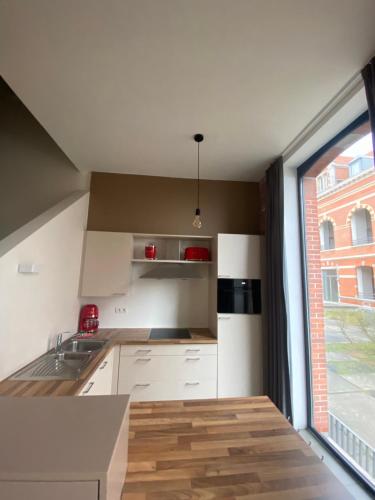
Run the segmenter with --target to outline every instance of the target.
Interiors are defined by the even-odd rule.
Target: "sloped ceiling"
[[[79,169],[178,177],[194,177],[196,173],[196,149],[191,137],[196,131],[205,134],[206,139],[202,146],[202,177],[209,179],[258,180],[267,165],[366,62],[375,53],[375,0],[20,0],[0,0],[0,73],[53,138]]]

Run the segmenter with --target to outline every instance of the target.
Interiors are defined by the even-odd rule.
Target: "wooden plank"
[[[130,419],[131,440],[129,450],[129,470],[123,492],[122,500],[212,499],[216,498],[274,500],[302,500],[315,498],[348,500],[352,498],[333,475],[295,431],[269,400],[265,396],[254,398],[237,398],[216,400],[171,402],[148,402],[132,404]]]

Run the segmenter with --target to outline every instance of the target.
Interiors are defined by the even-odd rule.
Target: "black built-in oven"
[[[219,278],[218,283],[217,308],[217,313],[240,314],[261,314],[261,281],[258,279],[225,279]]]

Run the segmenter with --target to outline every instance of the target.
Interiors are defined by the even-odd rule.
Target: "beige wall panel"
[[[93,172],[92,176],[88,226],[88,230],[172,234],[198,234],[213,235],[219,232],[230,233],[259,234],[259,183],[201,180],[201,207],[203,227],[200,231],[191,227],[196,204],[196,181],[192,179],[183,179]]]

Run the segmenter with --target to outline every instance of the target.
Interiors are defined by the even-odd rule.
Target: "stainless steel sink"
[[[61,348],[63,352],[89,353],[90,352],[96,351],[100,349],[104,346],[107,341],[105,340],[78,339],[72,339],[62,344]]]
[[[58,352],[50,352],[39,358],[15,374],[11,379],[26,380],[70,380],[78,379],[81,373],[106,344],[107,340],[86,339],[72,338],[58,346]]]
[[[94,357],[91,353],[84,353],[62,352],[60,353],[50,353],[46,354],[15,374],[12,378],[20,380],[54,380],[75,379],[79,378],[80,374]]]

